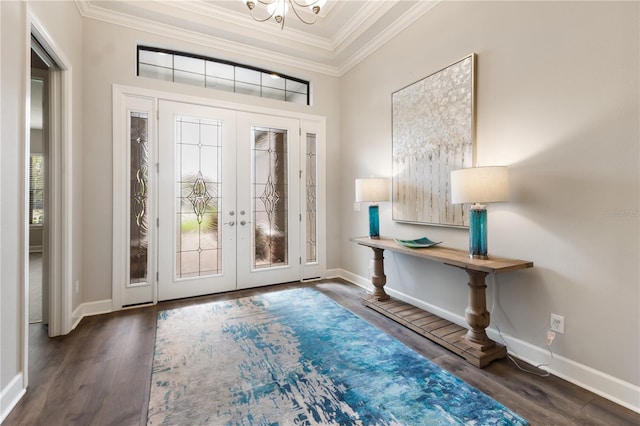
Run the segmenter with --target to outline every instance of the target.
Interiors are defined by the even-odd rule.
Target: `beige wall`
[[[252,58],[237,56],[232,57],[207,47],[176,40],[87,18],[84,23],[84,68],[87,77],[83,87],[83,104],[85,108],[85,133],[84,160],[92,166],[85,169],[84,178],[84,216],[82,220],[84,256],[83,265],[83,302],[111,299],[112,235],[112,131],[111,110],[112,85],[117,84],[145,88],[236,103],[325,116],[327,125],[327,164],[336,164],[339,150],[339,108],[338,79],[297,69],[282,69],[281,64],[260,62]],[[138,43],[231,60],[281,72],[312,81],[313,106],[309,107],[249,96],[136,77],[136,47]],[[338,248],[338,232],[339,174],[333,169],[327,176],[327,216],[328,268],[335,268],[339,265]]]
[[[327,267],[368,278],[369,250],[351,244],[347,237],[367,234],[366,211],[352,212],[354,178],[391,174],[391,93],[470,53],[478,54],[478,161],[483,165],[500,164],[511,166],[512,202],[489,207],[489,243],[491,253],[535,261],[535,269],[501,275],[489,283],[489,306],[495,296],[494,324],[499,324],[512,346],[526,351],[524,355],[546,361],[544,342],[551,312],[566,316],[566,333],[551,346],[561,360],[594,369],[596,373],[639,386],[639,366],[639,195],[639,9],[640,3],[516,2],[443,2],[340,79],[295,69],[281,69],[278,63],[257,63],[251,58],[223,55],[206,47],[80,17],[73,2],[28,2],[73,65],[72,197],[73,239],[72,279],[81,284],[72,306],[111,298],[112,227],[112,85],[120,84],[320,115],[327,117]],[[20,164],[23,146],[26,38],[16,39],[15,34],[26,34],[26,3],[1,0],[1,70],[0,235],[2,242],[0,262],[0,390],[21,372],[21,311],[22,260]],[[135,47],[138,42],[234,60],[281,71],[313,81],[314,107],[305,107],[135,77]],[[467,292],[464,272],[388,253],[386,263],[390,289],[431,304],[455,315],[464,313]],[[381,233],[404,238],[427,236],[458,248],[467,247],[466,230],[392,223],[389,204],[381,206]]]
[[[489,280],[489,307],[497,288],[496,308],[492,319],[507,334],[541,362],[546,360],[545,341],[551,312],[566,317],[566,333],[551,346],[558,356],[637,386],[640,382],[639,278],[639,83],[639,3],[545,2],[443,2],[344,76],[341,81],[343,190],[341,215],[343,268],[362,277],[368,277],[369,250],[349,243],[347,236],[367,234],[366,211],[352,212],[354,178],[375,175],[391,175],[391,93],[473,52],[477,53],[477,159],[481,165],[506,165],[510,167],[512,201],[489,206],[489,251],[496,255],[533,260],[535,269],[499,275],[495,284]],[[466,275],[462,271],[388,253],[386,260],[389,288],[462,316],[466,305]],[[381,234],[410,239],[425,236],[465,250],[469,238],[466,230],[392,223],[389,205],[381,209]]]
[[[23,372],[23,342],[21,334],[24,317],[22,312],[25,276],[24,269],[27,242],[26,237],[24,199],[26,156],[28,155],[25,111],[29,70],[26,56],[29,44],[28,9],[55,42],[55,47],[63,54],[72,70],[72,96],[69,100],[73,106],[69,132],[72,161],[66,167],[64,173],[72,177],[81,167],[81,150],[82,111],[80,101],[82,74],[81,60],[82,22],[75,4],[71,2],[40,2],[2,1],[0,5],[1,11],[1,73],[0,88],[2,105],[1,109],[0,192],[2,199],[0,218],[1,251],[0,256],[0,379],[1,399],[0,416],[6,413],[7,405],[23,384],[19,377]],[[71,265],[71,280],[79,280],[81,267],[80,228],[75,228],[71,233],[73,251],[71,259],[64,259]],[[72,215],[76,217],[81,216],[80,205],[81,179],[74,179],[70,202]],[[80,302],[74,297],[73,308]]]
[[[0,215],[0,235],[2,239],[0,258],[0,343],[0,389],[4,389],[21,370],[20,311],[19,307],[20,299],[21,260],[20,251],[22,246],[20,242],[20,180],[15,178],[21,174],[19,166],[21,155],[20,148],[24,139],[23,129],[24,117],[24,109],[16,108],[16,105],[23,105],[24,81],[23,71],[24,55],[24,42],[21,38],[16,41],[15,33],[22,34],[25,20],[24,8],[17,2],[0,2],[2,22],[0,26],[2,59],[0,77],[2,99],[0,123],[1,134],[0,157],[0,193],[2,204]]]

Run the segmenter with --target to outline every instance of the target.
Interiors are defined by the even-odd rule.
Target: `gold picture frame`
[[[392,217],[394,221],[421,224],[460,227],[468,227],[468,218],[462,206],[451,204],[450,185],[450,171],[474,166],[475,157],[475,79],[476,55],[472,53],[448,66],[392,94]]]

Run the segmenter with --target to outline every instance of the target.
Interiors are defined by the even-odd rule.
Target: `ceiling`
[[[255,22],[243,0],[75,0],[80,12],[85,17],[106,21],[203,45],[232,54],[240,54],[339,77],[433,7],[439,0],[329,0],[320,13],[315,24],[309,25],[300,22],[290,10],[286,17],[283,30],[275,21]],[[267,17],[264,6],[256,4],[256,16]]]

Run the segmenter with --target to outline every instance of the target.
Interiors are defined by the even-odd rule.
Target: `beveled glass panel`
[[[186,71],[190,73],[202,75],[206,74],[205,73],[205,61],[202,59],[179,55],[175,55],[174,60],[174,68],[177,70]]]
[[[234,92],[234,87],[235,85],[233,80],[229,80],[221,78],[206,76],[206,87],[212,89],[222,90],[223,91]]]
[[[280,100],[285,101],[286,99],[286,92],[283,90],[272,88],[267,87],[263,87],[262,90],[262,97],[267,98]]]
[[[174,55],[170,54],[171,53],[158,52],[140,49],[139,52],[139,62],[142,64],[148,64],[166,68],[173,68],[173,59]]]
[[[280,129],[252,127],[252,146],[253,228],[254,233],[253,250],[253,269],[262,269],[289,265],[288,252],[288,170],[288,137],[286,130]]]
[[[219,135],[220,137],[219,128],[219,123],[216,122],[214,125],[203,123],[202,124],[199,129],[199,139],[203,146],[206,146],[220,148]]]
[[[219,214],[221,177],[221,160],[222,150],[221,141],[222,123],[216,121],[187,117],[176,117],[176,124],[176,226],[176,278],[182,278],[215,275],[222,274],[222,237],[218,225],[220,218]]]
[[[204,74],[194,74],[194,73],[176,70],[174,72],[174,82],[179,83],[186,84],[194,86],[203,87],[205,86],[205,78]]]
[[[134,284],[147,282],[148,260],[148,170],[149,165],[148,126],[148,113],[129,112],[130,127],[129,131],[130,141],[130,207],[130,233],[129,237],[130,241],[129,252],[130,257],[129,268],[130,272],[129,283]]]
[[[258,85],[239,82],[235,82],[235,92],[238,93],[243,94],[260,97],[261,95],[261,88],[259,84]]]
[[[261,85],[261,72],[250,69],[240,67],[236,67],[235,72],[235,78],[237,82],[241,82],[250,83],[259,86]]]
[[[206,61],[206,75],[223,79],[230,80],[234,80],[234,66],[232,65],[210,61]]]
[[[289,92],[294,92],[306,95],[308,91],[308,84],[289,79],[286,79],[286,90]]]
[[[286,101],[303,105],[307,105],[307,95],[294,92],[287,92],[286,95]]]
[[[281,77],[276,74],[261,73],[263,87],[267,87],[285,90],[285,85],[286,79]]]
[[[150,65],[139,63],[138,74],[141,77],[145,77],[150,78],[167,81],[173,81],[173,68],[166,68],[153,65]]]
[[[317,150],[316,143],[317,141],[316,134],[311,133],[307,133],[306,138],[306,259],[307,263],[312,263],[317,262],[317,208],[316,204],[317,196]]]
[[[180,120],[180,127],[178,128],[181,144],[197,145],[200,141],[200,132],[201,128],[200,124],[200,120],[192,118],[185,117]]]

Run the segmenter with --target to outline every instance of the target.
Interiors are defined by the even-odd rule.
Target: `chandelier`
[[[250,12],[253,19],[259,22],[264,22],[273,18],[277,23],[281,25],[281,31],[284,27],[286,15],[290,8],[299,20],[304,23],[310,25],[315,23],[319,12],[327,0],[244,0]],[[256,16],[255,12],[257,4],[266,6],[266,11],[263,15],[264,17]],[[304,19],[301,13],[306,8],[314,14],[311,20]]]

